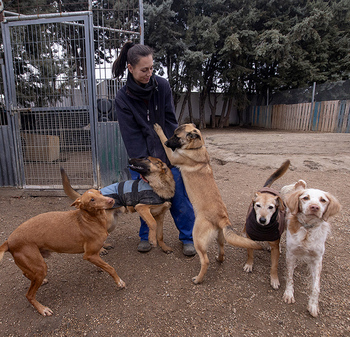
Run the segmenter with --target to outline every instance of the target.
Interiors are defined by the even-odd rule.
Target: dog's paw
[[[317,317],[318,313],[319,313],[319,309],[318,304],[313,303],[309,303],[307,308],[309,312],[313,317]]]
[[[46,307],[45,308],[43,312],[43,316],[52,316],[53,314],[53,312],[50,308]]]
[[[157,246],[157,240],[153,241],[154,240],[149,239],[149,244],[150,244],[152,248],[156,248]]]
[[[35,305],[35,307],[40,314],[45,317],[50,316],[54,315],[53,314],[53,311],[49,308],[39,303],[36,307]]]
[[[192,282],[195,284],[199,284],[202,283],[203,280],[200,278],[198,277],[200,276],[197,276],[192,278]]]
[[[164,253],[169,254],[173,252],[173,249],[170,247],[164,244],[165,245],[160,245],[162,250],[163,250]]]
[[[280,286],[280,283],[278,278],[271,278],[271,282],[270,283],[273,289],[278,290]]]
[[[154,126],[153,126],[156,133],[159,134],[162,130],[161,126],[159,124],[155,123]]]
[[[121,279],[119,279],[119,282],[117,284],[118,288],[122,289],[125,288],[126,288],[126,286],[125,282]]]
[[[293,291],[287,291],[287,289],[284,293],[283,298],[284,302],[289,304],[291,303],[295,303],[295,301]]]
[[[216,259],[219,263],[223,263],[225,259],[225,255],[223,254],[220,255],[220,253],[217,257],[216,255]]]
[[[107,250],[114,249],[114,243],[110,242],[106,242],[103,244],[103,248]]]
[[[252,272],[253,266],[252,264],[248,264],[246,263],[243,268],[244,271],[248,273],[251,272]]]
[[[108,250],[104,248],[101,248],[99,252],[99,255],[102,256],[107,255],[108,254]]]

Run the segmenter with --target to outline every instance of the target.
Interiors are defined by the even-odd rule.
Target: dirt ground
[[[267,177],[286,159],[291,159],[291,169],[272,186],[278,188],[302,178],[312,187],[329,191],[337,197],[343,206],[342,211],[331,220],[332,232],[327,241],[321,280],[320,315],[314,319],[306,310],[309,291],[306,265],[301,264],[297,267],[295,275],[295,304],[285,304],[282,300],[285,283],[285,245],[283,241],[279,269],[281,285],[280,290],[273,290],[269,283],[270,254],[265,251],[256,251],[253,272],[248,274],[242,270],[247,256],[244,249],[226,246],[226,261],[221,265],[216,262],[216,243],[212,243],[209,251],[210,265],[203,284],[193,285],[190,279],[199,272],[200,265],[198,257],[189,258],[183,257],[181,244],[178,239],[178,233],[170,217],[166,217],[164,234],[165,242],[174,248],[174,253],[167,255],[157,248],[146,254],[137,253],[139,219],[136,215],[121,216],[118,228],[109,237],[116,245],[104,259],[115,268],[127,285],[126,289],[118,290],[110,276],[93,265],[83,260],[81,255],[54,254],[47,260],[49,283],[38,290],[37,299],[55,312],[53,316],[44,318],[37,313],[24,297],[30,282],[19,271],[10,254],[6,253],[0,267],[0,336],[160,336],[209,336],[350,336],[350,226],[350,199],[347,194],[350,189],[350,134],[296,133],[234,128],[221,130],[204,130],[216,180],[228,209],[233,226],[237,232],[241,231],[248,207],[255,190],[261,188]],[[70,201],[65,197],[32,197],[28,192],[14,193],[0,188],[0,242],[2,243],[17,226],[30,217],[43,212],[70,209]]]

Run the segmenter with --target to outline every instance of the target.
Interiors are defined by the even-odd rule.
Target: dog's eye
[[[274,207],[273,206],[269,206],[268,209],[273,209]]]
[[[256,205],[259,209],[261,206],[260,204],[256,204]]]
[[[96,199],[92,198],[91,197],[90,202],[94,202],[95,200]]]
[[[306,201],[309,200],[309,196],[304,196],[306,197],[301,198]]]
[[[324,198],[320,198],[320,202],[322,203],[326,203],[327,202]]]

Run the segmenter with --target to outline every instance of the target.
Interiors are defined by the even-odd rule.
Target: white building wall
[[[192,108],[193,117],[196,124],[198,124],[199,118],[199,92],[193,92],[191,96]],[[235,107],[233,103],[232,109],[230,114],[229,123],[231,125],[235,125],[239,124],[239,119],[236,107]],[[210,125],[210,121],[211,111],[209,105],[206,100],[205,109],[205,120],[207,125]],[[216,115],[221,115],[223,103],[223,95],[219,95],[217,103],[217,110]],[[176,112],[176,117],[178,118],[181,110],[183,99],[186,94],[183,94],[180,101],[177,105]],[[186,105],[182,122],[188,122],[189,120],[188,105]]]

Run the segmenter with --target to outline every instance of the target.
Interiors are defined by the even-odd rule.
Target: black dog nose
[[[261,224],[265,224],[266,222],[266,218],[265,217],[261,217],[259,220],[259,221]]]

